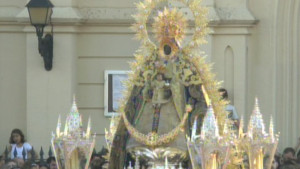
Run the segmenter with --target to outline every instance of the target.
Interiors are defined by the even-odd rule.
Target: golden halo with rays
[[[165,38],[170,39],[175,39],[175,41],[181,43],[185,35],[185,31],[187,26],[187,21],[182,12],[178,11],[178,9],[176,8],[170,9],[164,8],[164,10],[159,12],[157,17],[154,18],[154,22],[152,26],[155,34],[155,38],[160,42],[164,40]]]
[[[194,17],[194,21],[195,25],[194,26],[195,30],[191,40],[187,45],[183,47],[183,52],[187,53],[196,48],[200,45],[206,43],[205,37],[208,33],[209,28],[208,30],[207,26],[208,22],[206,16],[208,12],[207,8],[201,6],[201,1],[203,0],[174,0],[182,3],[191,10]],[[138,40],[142,40],[142,42],[143,46],[147,46],[149,48],[155,49],[157,48],[155,44],[150,40],[148,35],[147,28],[148,18],[153,10],[159,3],[165,2],[168,0],[144,0],[142,3],[142,1],[136,4],[138,10],[137,14],[132,16],[135,18],[136,22],[137,23],[133,24],[132,29],[136,32],[136,37]]]

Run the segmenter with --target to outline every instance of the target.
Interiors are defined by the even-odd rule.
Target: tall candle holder
[[[251,115],[248,126],[248,130],[245,134],[243,130],[244,125],[243,118],[241,121],[238,131],[234,133],[230,127],[228,127],[227,119],[224,123],[224,127],[223,132],[219,132],[218,123],[214,115],[214,112],[211,106],[209,107],[203,122],[200,135],[195,134],[197,129],[196,120],[194,124],[191,137],[187,137],[187,141],[191,162],[192,160],[193,169],[220,169],[231,168],[235,165],[240,165],[244,166],[244,154],[248,155],[249,165],[249,169],[270,169],[273,161],[279,138],[278,134],[274,135],[273,121],[271,116],[270,122],[269,133],[265,133],[265,127],[258,103],[258,99],[256,99],[254,109]]]
[[[56,130],[56,134],[52,133],[52,141],[51,139],[52,146],[58,167],[58,169],[79,169],[81,168],[88,169],[90,160],[95,144],[95,135],[91,138],[91,121],[89,117],[87,128],[86,131],[83,131],[82,124],[82,118],[78,111],[76,103],[74,98],[72,107],[70,112],[67,116],[64,131],[62,132],[60,131],[61,125],[61,117],[59,116]]]

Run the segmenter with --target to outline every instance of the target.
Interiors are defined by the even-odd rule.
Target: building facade
[[[0,0],[0,7],[0,135],[0,151],[4,151],[5,145],[7,145],[12,128],[19,128],[23,130],[29,142],[36,147],[50,145],[51,131],[55,130],[59,113],[64,118],[70,109],[73,95],[76,95],[80,113],[83,113],[84,125],[90,115],[92,119],[92,132],[97,133],[97,148],[104,146],[104,128],[109,126],[109,119],[104,116],[104,70],[129,70],[128,62],[134,60],[133,53],[139,48],[139,42],[133,39],[135,33],[129,28],[134,21],[131,15],[136,12],[134,4],[138,0],[51,0],[55,6],[52,18],[54,31],[54,52],[53,69],[49,71],[44,70],[43,61],[38,51],[38,40],[34,29],[29,22],[27,9],[25,7],[27,0]],[[201,49],[207,53],[207,61],[214,63],[213,72],[217,74],[217,79],[224,82],[223,86],[228,89],[230,99],[237,109],[239,116],[244,116],[246,124],[253,108],[255,96],[259,97],[261,110],[267,125],[271,115],[274,119],[276,132],[280,132],[280,149],[289,146],[294,146],[298,140],[300,127],[298,120],[300,116],[300,64],[300,0],[206,0],[202,3],[209,8],[209,15],[211,32],[208,37],[208,43]],[[51,28],[47,27],[45,32],[49,32]]]

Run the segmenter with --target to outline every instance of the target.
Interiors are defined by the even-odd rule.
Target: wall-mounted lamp
[[[48,0],[30,0],[30,1],[26,6],[28,9],[29,14],[31,23],[36,29],[37,37],[38,35],[38,39],[39,45],[38,43],[39,52],[43,58],[44,60],[44,65],[46,70],[49,71],[52,69],[53,51],[53,38],[52,34],[46,34],[43,38],[44,27],[49,24],[51,24],[51,19],[53,4]]]

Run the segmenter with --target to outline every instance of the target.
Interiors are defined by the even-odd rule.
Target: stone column
[[[300,116],[299,114],[300,108],[299,104],[300,92],[300,82],[299,78],[300,72],[299,66],[300,60],[300,51],[299,47],[300,41],[300,2],[291,0],[287,1],[280,1],[278,0],[274,9],[277,14],[274,20],[274,24],[276,28],[274,32],[275,48],[274,52],[275,58],[275,65],[274,67],[276,75],[274,78],[274,110],[274,117],[277,131],[280,132],[280,139],[279,148],[283,151],[287,147],[294,147],[298,142],[300,126],[299,121]]]

